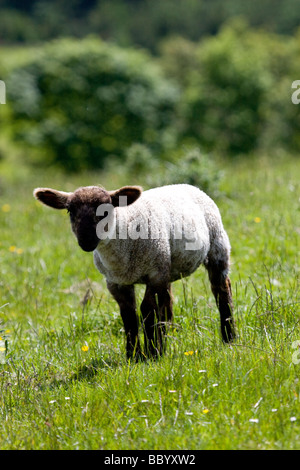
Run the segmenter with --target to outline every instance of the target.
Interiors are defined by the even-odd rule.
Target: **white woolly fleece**
[[[205,263],[208,257],[216,265],[221,261],[229,259],[230,251],[230,243],[223,226],[219,210],[210,197],[197,188],[186,184],[159,187],[145,191],[134,203],[125,207],[116,207],[113,211],[114,222],[116,226],[115,238],[110,238],[100,241],[94,253],[94,261],[97,268],[106,278],[110,282],[122,285],[128,285],[138,283],[149,283],[153,285],[168,283],[189,275],[195,271],[201,263]]]

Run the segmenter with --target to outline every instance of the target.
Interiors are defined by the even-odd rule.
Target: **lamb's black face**
[[[87,186],[78,189],[72,193],[60,191],[49,188],[36,188],[34,191],[34,196],[45,205],[57,209],[67,209],[70,215],[72,229],[77,238],[79,246],[85,251],[94,251],[97,247],[100,241],[96,231],[98,223],[106,216],[105,210],[99,212],[103,216],[96,216],[99,206],[108,204],[112,207],[117,207],[120,203],[120,197],[126,197],[127,204],[131,204],[139,198],[142,192],[142,188],[135,186],[126,186],[114,191],[109,192],[97,186]],[[120,205],[124,206],[124,202]]]
[[[96,231],[96,228],[102,217],[96,215],[97,208],[102,204],[112,203],[109,194],[104,190],[96,187],[94,188],[82,188],[74,192],[68,203],[67,209],[70,215],[72,229],[77,239],[79,245],[84,251],[89,252],[93,251],[97,248],[99,241]]]
[[[69,210],[70,218],[72,229],[77,238],[79,246],[85,251],[89,252],[95,250],[99,242],[96,232],[96,228],[97,222],[96,213],[91,207],[83,205],[75,210],[71,208]]]

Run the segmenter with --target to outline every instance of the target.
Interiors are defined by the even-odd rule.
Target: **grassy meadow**
[[[300,449],[300,366],[293,343],[300,339],[299,306],[300,165],[298,160],[286,156],[278,159],[264,158],[220,162],[223,175],[221,184],[222,194],[217,201],[232,244],[232,263],[231,276],[238,338],[230,347],[222,344],[219,329],[219,318],[204,267],[187,279],[174,283],[174,326],[170,331],[166,355],[156,362],[128,363],[125,357],[125,337],[117,306],[107,291],[103,277],[94,269],[92,255],[80,250],[70,228],[67,214],[44,207],[33,199],[32,192],[35,187],[46,186],[71,191],[80,185],[101,184],[110,190],[124,184],[146,184],[119,173],[85,173],[68,176],[49,170],[40,170],[0,160],[0,220],[1,228],[0,251],[1,262],[0,347],[0,449],[146,449],[150,450],[209,449]],[[136,290],[140,301],[144,290],[140,285]]]

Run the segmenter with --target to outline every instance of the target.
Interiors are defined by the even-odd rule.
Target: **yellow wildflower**
[[[81,349],[83,352],[87,352],[89,348],[88,345],[83,345],[81,348]]]
[[[187,351],[183,353],[188,356],[190,355],[193,355],[195,352],[196,356],[198,352],[197,350],[193,351]]]
[[[13,245],[9,247],[9,251],[13,253],[14,252],[20,255],[21,254],[23,253],[23,249],[22,248],[18,248],[14,245]]]
[[[261,222],[261,218],[259,217],[255,217],[254,220],[255,223],[260,223]]]
[[[11,208],[12,207],[8,204],[4,204],[2,207],[2,211],[6,213],[10,212]]]

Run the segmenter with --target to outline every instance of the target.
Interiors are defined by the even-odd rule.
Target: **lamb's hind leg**
[[[173,313],[172,308],[171,286],[169,283],[166,287],[158,286],[153,286],[147,285],[144,297],[141,306],[141,312],[143,317],[144,327],[145,346],[146,354],[149,356],[155,357],[163,354],[166,346],[166,324],[172,320]]]
[[[127,358],[129,359],[133,357],[137,359],[141,359],[141,350],[138,335],[138,320],[136,312],[136,306],[135,297],[134,286],[123,286],[116,284],[107,282],[107,286],[110,292],[118,303],[125,330],[126,340],[126,346]]]
[[[222,340],[227,343],[233,341],[235,337],[235,330],[233,316],[233,305],[231,287],[231,283],[228,276],[229,268],[229,259],[220,259],[217,261],[213,261],[209,260],[206,265],[208,272],[212,291],[216,300],[216,303],[220,313],[221,327]]]

